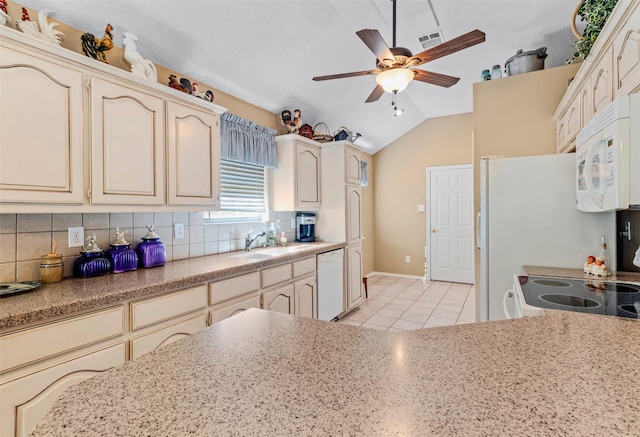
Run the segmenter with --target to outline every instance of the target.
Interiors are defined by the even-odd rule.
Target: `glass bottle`
[[[166,249],[164,245],[160,240],[159,236],[154,231],[154,224],[146,226],[149,232],[142,239],[143,241],[137,245],[136,250],[138,257],[138,263],[140,267],[147,268],[166,265]]]
[[[111,269],[111,263],[105,254],[95,243],[96,236],[95,233],[87,237],[87,244],[81,252],[81,256],[74,261],[73,268],[73,276],[83,278],[99,276],[110,273]]]
[[[495,65],[492,67],[491,74],[491,79],[493,80],[502,78],[502,73],[500,65]]]
[[[112,273],[119,273],[129,271],[136,270],[138,265],[138,256],[129,243],[125,240],[124,235],[125,231],[120,231],[119,226],[116,230],[116,240],[110,244],[110,249],[106,250],[106,254],[112,265]]]
[[[489,70],[483,70],[481,76],[482,81],[486,81],[491,80],[491,74]]]

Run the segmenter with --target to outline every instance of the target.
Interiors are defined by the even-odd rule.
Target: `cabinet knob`
[[[432,229],[432,233],[437,233],[437,229]]]

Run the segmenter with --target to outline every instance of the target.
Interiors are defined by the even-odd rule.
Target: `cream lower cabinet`
[[[261,308],[260,281],[260,272],[255,271],[249,273],[215,282],[209,284],[209,304],[213,306],[210,312],[209,321],[209,325],[218,322],[250,308]]]
[[[312,318],[317,318],[317,296],[316,279],[314,275],[309,277],[295,282],[294,286],[295,300],[295,309],[294,314],[298,316]]]
[[[203,205],[215,210],[219,205],[220,130],[219,115],[177,102],[167,101],[167,181],[168,197],[167,204],[172,205]]]
[[[164,205],[164,119],[164,99],[103,78],[92,77],[90,82],[91,126],[91,189],[90,200],[94,204]]]
[[[263,309],[288,314],[294,314],[294,286],[292,283],[268,292],[263,292]]]
[[[250,297],[246,297],[236,302],[218,306],[218,307],[212,309],[210,317],[211,324],[215,323],[252,308],[261,309],[261,294],[256,294]]]
[[[145,354],[153,351],[161,347],[172,343],[197,332],[207,327],[207,318],[205,314],[200,314],[177,323],[164,324],[154,329],[150,332],[130,339],[130,359],[134,360]]]
[[[83,94],[83,74],[81,70],[54,61],[40,52],[37,57],[4,39],[0,39],[0,112],[2,116],[2,127],[0,131],[0,203],[44,202],[62,204],[83,204],[83,131],[82,122]]]
[[[347,310],[351,309],[363,302],[365,299],[365,293],[363,288],[362,263],[362,245],[356,245],[346,247],[346,268],[347,272],[346,291],[346,300]]]
[[[270,171],[271,185],[271,201],[274,211],[317,211],[321,203],[320,179],[321,167],[321,149],[318,143],[296,134],[275,137],[278,157],[278,167]]]

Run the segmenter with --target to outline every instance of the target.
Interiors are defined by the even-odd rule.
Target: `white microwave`
[[[640,205],[640,93],[617,98],[586,124],[577,137],[576,158],[576,182],[577,208],[582,211],[597,212],[623,210]]]

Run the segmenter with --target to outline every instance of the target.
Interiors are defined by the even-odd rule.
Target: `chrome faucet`
[[[251,233],[253,232],[254,228],[253,226],[250,231],[248,233],[245,238],[245,251],[250,251],[251,249],[251,244],[258,238],[267,234],[263,231],[261,231],[253,237],[251,237]]]

